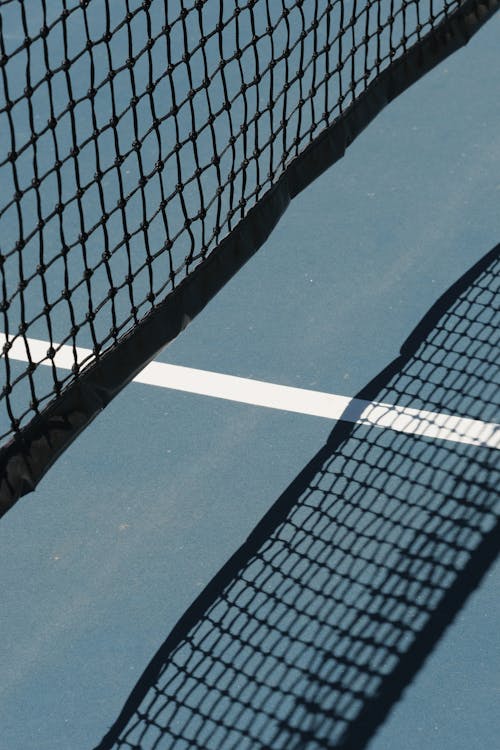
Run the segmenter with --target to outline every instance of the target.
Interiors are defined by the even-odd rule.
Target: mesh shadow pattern
[[[278,750],[342,748],[362,748],[499,550],[499,453],[489,448],[437,440],[340,422],[325,446],[284,493],[245,544],[177,625],[144,673],[119,718],[98,749],[188,749],[271,748]],[[500,253],[498,246],[439,300],[405,344],[399,357],[360,396],[445,413],[461,413],[476,419],[492,421],[499,413],[499,375],[498,368]]]
[[[385,104],[468,39],[497,8],[499,0],[373,0],[353,4],[340,0],[240,0],[231,3],[212,0],[32,0],[28,3],[4,0],[0,17],[0,327],[0,378],[0,510],[6,510],[19,496],[32,489],[60,452],[159,349],[178,333],[264,241],[293,197],[344,153],[346,147]],[[72,350],[71,369],[57,367],[62,346]],[[42,355],[34,349],[33,340],[48,342]],[[26,364],[20,364],[12,352],[20,347]]]

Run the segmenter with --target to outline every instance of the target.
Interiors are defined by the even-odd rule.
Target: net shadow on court
[[[488,447],[444,441],[340,421],[327,442],[281,496],[246,541],[179,621],[146,669],[98,750],[117,748],[277,748],[364,748],[500,550],[500,469],[495,450]],[[492,422],[498,414],[498,307],[500,244],[464,275],[435,304],[403,345],[400,356],[359,394],[360,398]]]

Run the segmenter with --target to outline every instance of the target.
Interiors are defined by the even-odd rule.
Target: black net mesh
[[[384,104],[460,44],[496,9],[497,0],[373,0],[349,3],[344,0],[140,0],[2,0],[0,18],[0,336],[2,389],[0,393],[0,504],[5,508],[31,487],[62,448],[153,354],[179,331],[264,239],[292,196],[342,153],[345,147]],[[69,369],[62,369],[57,355],[70,346]],[[47,342],[40,353],[33,341]]]
[[[174,630],[137,686],[117,724],[99,748],[237,749],[361,748],[499,548],[500,474],[497,451],[491,448],[435,440],[359,425],[340,424],[333,432],[329,442],[288,489],[241,550]],[[477,420],[493,420],[499,409],[499,324],[500,260],[498,247],[480,270],[441,301],[407,343],[402,356],[362,395],[452,415],[457,409]]]

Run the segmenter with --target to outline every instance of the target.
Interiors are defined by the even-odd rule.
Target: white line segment
[[[468,418],[353,398],[327,393],[298,388],[158,362],[151,362],[134,378],[135,382],[248,404],[336,420],[341,420],[385,428],[404,433],[492,448],[500,450],[500,425]],[[48,342],[30,338],[26,339],[29,350],[29,357],[24,340],[18,337],[13,340],[9,353],[9,359],[34,362],[43,365],[52,365],[52,361],[61,369],[70,369],[75,362],[75,350],[78,362],[88,366],[93,360],[92,350],[53,344],[57,351],[53,361],[47,355]],[[6,335],[0,332],[0,350],[7,341]]]

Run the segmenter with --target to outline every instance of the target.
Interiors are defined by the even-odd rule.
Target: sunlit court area
[[[500,562],[500,380],[499,373],[500,225],[500,17],[497,0],[167,0],[2,0],[0,12],[0,750],[482,750],[497,747],[500,733]]]

